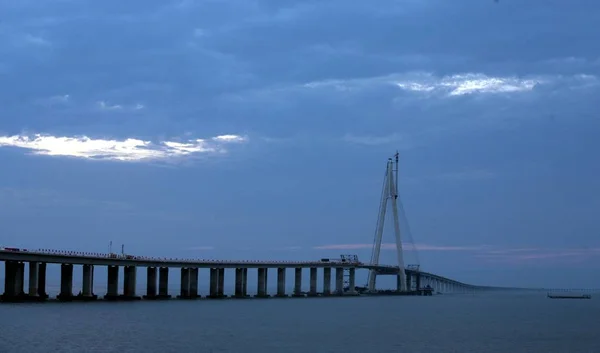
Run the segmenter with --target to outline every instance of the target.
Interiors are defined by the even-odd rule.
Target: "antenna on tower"
[[[397,200],[399,191],[398,186],[398,182],[399,164],[399,153],[397,149],[395,156],[395,164],[396,162],[395,171],[395,197]]]

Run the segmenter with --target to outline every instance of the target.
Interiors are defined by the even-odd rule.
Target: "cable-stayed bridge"
[[[371,259],[367,263],[360,261],[356,255],[343,255],[338,259],[321,259],[317,261],[269,261],[189,259],[150,257],[111,252],[105,253],[38,249],[34,250],[10,247],[0,247],[0,260],[5,262],[4,290],[1,301],[42,301],[48,298],[46,291],[46,271],[48,265],[60,265],[61,270],[60,289],[57,299],[66,301],[98,299],[98,294],[94,293],[94,267],[107,266],[106,291],[103,296],[107,300],[165,299],[175,295],[181,299],[208,298],[248,298],[248,269],[257,269],[257,292],[255,296],[259,298],[282,297],[348,296],[386,294],[407,295],[430,295],[434,293],[462,293],[485,288],[468,284],[436,274],[422,271],[418,263],[405,265],[399,216],[404,214],[398,195],[398,152],[394,158],[388,159],[384,179]],[[397,264],[380,264],[379,260],[387,208],[391,208],[397,257]],[[376,289],[377,276],[396,275],[397,285],[395,289],[384,291]],[[82,266],[82,285],[78,294],[74,294],[73,281],[73,266]],[[169,276],[173,269],[178,270],[180,287],[178,293],[171,293],[169,289]],[[234,293],[229,295],[224,294],[226,270],[234,272]],[[139,293],[137,282],[138,268],[146,268],[146,293]],[[368,270],[368,282],[366,287],[356,286],[356,270]],[[270,272],[276,274],[277,288],[274,293],[269,293],[267,283]],[[209,293],[199,293],[198,286],[199,278],[205,277],[209,280]],[[292,271],[294,286],[290,294],[286,290],[286,275]],[[308,287],[303,284],[303,273],[307,268],[309,272]],[[122,274],[123,291],[119,291],[119,279]],[[206,270],[208,275],[199,275]]]

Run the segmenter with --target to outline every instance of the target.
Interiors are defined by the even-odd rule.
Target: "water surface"
[[[388,297],[214,300],[110,303],[106,302],[84,303],[0,304],[0,353],[100,352],[104,353],[149,352],[181,353],[192,352],[293,352],[311,353],[342,352],[346,353],[405,352],[493,352],[600,353],[600,337],[599,330],[600,300],[555,300],[545,298],[545,293],[506,294],[444,295],[433,297]]]

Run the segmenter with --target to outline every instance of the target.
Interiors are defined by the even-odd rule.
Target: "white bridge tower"
[[[399,284],[399,291],[407,291],[407,286],[403,253],[397,204],[398,194],[398,165],[399,155],[396,151],[395,159],[389,158],[387,162],[386,172],[384,178],[383,188],[380,203],[379,213],[377,223],[371,260],[371,265],[378,265],[379,261],[384,225],[388,202],[391,204],[394,224],[394,229],[399,272],[398,276]],[[368,290],[372,292],[375,291],[376,278],[377,274],[376,270],[369,271],[368,286]]]

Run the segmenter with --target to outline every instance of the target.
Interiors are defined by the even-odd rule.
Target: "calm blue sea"
[[[565,300],[547,299],[544,293],[490,293],[470,295],[442,295],[431,297],[386,297],[214,300],[109,303],[105,302],[85,303],[0,304],[0,353],[104,352],[108,353],[145,352],[177,353],[194,352],[294,352],[311,353],[342,352],[346,353],[415,352],[491,352],[600,353],[600,300]]]

